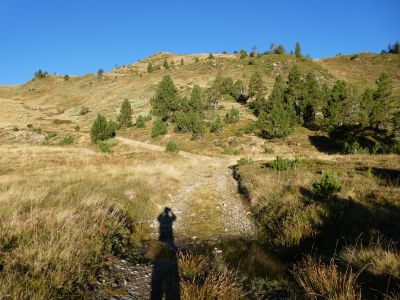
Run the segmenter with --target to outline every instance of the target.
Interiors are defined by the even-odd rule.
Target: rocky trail
[[[170,208],[176,217],[173,227],[174,242],[178,251],[190,245],[194,247],[198,244],[217,242],[225,238],[250,238],[256,231],[248,207],[238,192],[236,181],[232,178],[232,171],[230,167],[235,164],[236,159],[204,156],[181,151],[179,155],[196,163],[197,168],[185,170],[179,190],[173,195],[167,195],[167,199],[163,205]],[[114,258],[107,264],[108,268],[103,270],[93,287],[92,299],[119,299],[123,300],[134,299],[150,299],[152,274],[154,276],[154,266],[150,261],[145,259],[141,262],[133,262],[121,259]],[[153,151],[164,151],[164,147],[124,138],[117,138],[120,142],[131,146]],[[159,240],[159,221],[155,218],[151,225],[152,235],[154,241]]]

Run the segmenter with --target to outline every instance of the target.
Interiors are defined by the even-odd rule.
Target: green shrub
[[[77,125],[74,127],[75,131],[80,131],[80,127],[81,126]]]
[[[392,152],[395,153],[400,154],[400,140],[395,140],[395,141],[392,147]]]
[[[13,131],[19,131],[19,128],[15,126],[13,129]]]
[[[247,134],[253,133],[257,128],[257,124],[254,122],[252,122],[250,123],[243,128],[243,132]]]
[[[211,122],[210,132],[217,133],[221,131],[222,131],[223,128],[223,124],[219,115],[217,115],[212,123]]]
[[[163,122],[161,118],[157,118],[153,123],[151,135],[152,138],[155,138],[159,136],[164,135],[167,133],[167,126],[165,122]]]
[[[354,154],[367,153],[369,152],[368,149],[364,149],[357,141],[348,142],[347,140],[344,144],[344,153],[347,154]]]
[[[36,132],[39,134],[43,133],[42,132],[42,128],[38,127],[40,128],[36,128],[32,130]]]
[[[186,112],[179,112],[175,119],[175,124],[174,131],[183,133],[191,131],[192,127],[192,120],[193,114],[189,112],[185,113]]]
[[[109,153],[111,152],[111,148],[109,144],[103,141],[99,143],[98,146],[99,151],[105,153]]]
[[[128,99],[125,99],[122,104],[120,109],[120,113],[117,117],[117,121],[120,127],[131,127],[132,125],[132,109],[130,103]]]
[[[385,149],[384,150],[384,145],[382,143],[378,142],[376,142],[373,146],[371,150],[372,153],[374,154],[383,153]]]
[[[275,152],[275,150],[274,149],[267,146],[265,146],[264,145],[263,150],[265,154],[274,154]]]
[[[55,132],[49,132],[46,138],[48,140],[52,139],[57,137],[59,135]]]
[[[214,59],[215,58],[213,54],[211,53],[209,53],[208,59]]]
[[[243,165],[250,164],[254,162],[252,158],[250,157],[244,157],[240,158],[237,162],[237,165],[240,165],[238,166]]]
[[[275,160],[270,162],[266,165],[267,167],[276,171],[282,171],[291,169],[295,169],[299,166],[300,162],[297,158],[293,160],[284,158],[277,156]]]
[[[171,140],[167,143],[165,151],[168,152],[174,153],[178,153],[179,152],[179,148],[177,144],[174,140]]]
[[[74,143],[74,138],[71,136],[67,136],[63,138],[59,143],[59,145],[69,145]]]
[[[144,117],[143,118],[145,122],[152,120],[152,117],[150,113],[148,114]]]
[[[141,115],[139,115],[136,119],[135,127],[136,126],[138,128],[144,128],[145,126],[145,118]]]
[[[93,124],[91,128],[90,133],[91,139],[93,143],[97,143],[99,141],[103,141],[113,137],[115,137],[116,124],[110,120],[111,121],[107,121],[107,119],[103,116],[99,114]]]
[[[33,128],[33,124],[27,124],[27,128]]]
[[[228,124],[234,123],[239,121],[239,110],[232,107],[226,115],[224,119],[225,123]]]
[[[331,197],[336,193],[340,191],[342,187],[340,183],[336,181],[336,180],[332,174],[328,172],[324,172],[318,182],[313,183],[313,191],[317,197],[322,199]]]
[[[221,153],[221,154],[228,155],[238,155],[240,154],[240,150],[236,149],[229,149],[228,148],[224,149]]]

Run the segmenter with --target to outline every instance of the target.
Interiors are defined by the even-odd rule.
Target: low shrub
[[[145,120],[143,116],[141,115],[140,115],[136,118],[136,122],[135,124],[136,128],[144,128],[145,126]]]
[[[238,109],[232,108],[231,108],[225,116],[224,120],[226,124],[228,124],[235,123],[239,121],[239,114],[240,114]]]
[[[221,153],[221,154],[228,155],[238,155],[240,154],[240,150],[236,149],[229,149],[228,148],[224,149]]]
[[[111,148],[109,144],[103,141],[104,142],[100,142],[98,145],[98,148],[100,152],[106,153],[110,153],[111,152]]]
[[[85,115],[90,112],[89,108],[85,106],[83,107],[81,107],[81,109],[79,113],[81,115]]]
[[[27,128],[33,128],[33,124],[27,124]]]
[[[267,163],[266,166],[270,169],[277,171],[282,171],[292,169],[296,169],[300,164],[300,160],[296,158],[296,159],[293,160],[280,157],[281,156],[277,156],[275,160],[272,161]]]
[[[313,191],[317,197],[321,199],[328,198],[332,197],[333,195],[341,190],[341,183],[337,182],[333,175],[329,172],[324,172],[318,182],[313,183]]]
[[[75,131],[80,131],[80,127],[81,126],[77,125],[74,127]]]
[[[264,146],[263,149],[263,153],[268,154],[274,154],[275,152],[276,151],[272,148],[267,146]]]
[[[153,123],[151,135],[152,138],[155,138],[159,136],[164,135],[167,133],[167,125],[166,123],[161,120],[163,119],[157,118]]]
[[[15,126],[13,129],[13,131],[19,131],[19,128]]]
[[[210,128],[210,132],[215,133],[221,132],[223,128],[223,124],[221,119],[219,115],[217,115],[214,120],[211,124]]]
[[[362,147],[361,146],[357,141],[346,141],[344,144],[344,153],[347,154],[354,154],[369,153],[369,150]]]
[[[59,145],[69,145],[74,143],[74,138],[71,136],[67,136],[62,139],[61,140],[59,143]]]
[[[177,143],[173,140],[170,140],[166,145],[165,151],[168,152],[174,153],[178,153],[179,151],[179,147]]]
[[[238,166],[243,165],[250,164],[254,162],[252,158],[248,157],[244,157],[240,158],[237,162],[237,165],[240,165]]]

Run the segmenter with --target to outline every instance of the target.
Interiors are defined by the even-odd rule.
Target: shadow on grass
[[[337,143],[333,140],[328,137],[319,135],[315,135],[313,136],[309,136],[309,139],[312,145],[317,148],[318,151],[323,152],[329,154],[338,154],[342,152],[342,146]]]
[[[389,186],[400,186],[400,170],[396,169],[383,168],[377,167],[369,167],[371,168],[365,167],[361,167],[356,169],[358,171],[366,171],[370,170],[374,176],[378,177],[384,185]]]

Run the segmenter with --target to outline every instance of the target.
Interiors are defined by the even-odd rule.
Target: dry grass
[[[341,258],[348,263],[353,265],[360,269],[364,269],[375,275],[390,275],[396,278],[400,278],[400,255],[395,244],[392,242],[385,243],[379,238],[370,243],[366,248],[361,245],[357,245],[346,247],[341,254]]]
[[[224,300],[233,299],[243,299],[246,294],[243,288],[242,282],[238,279],[237,274],[226,267],[217,265],[204,256],[198,256],[190,254],[180,254],[178,261],[181,280],[181,296],[183,300],[188,300],[197,299],[201,300],[218,299]]]
[[[149,236],[149,225],[157,211],[155,206],[169,190],[165,187],[176,184],[176,179],[166,166],[141,158],[142,162],[111,155],[104,155],[84,148],[72,147],[38,146],[13,145],[1,147],[0,168],[3,172],[0,181],[0,265],[2,269],[0,276],[0,294],[6,298],[17,299],[48,299],[62,296],[81,295],[81,289],[89,279],[93,276],[107,254],[129,256],[135,255],[142,239]],[[145,180],[150,173],[152,180]]]
[[[304,290],[310,299],[350,300],[361,299],[361,291],[356,282],[358,275],[352,272],[351,268],[349,268],[344,272],[340,272],[336,264],[332,260],[328,265],[320,261],[316,260],[309,256],[308,256],[293,268],[292,273],[297,282]]]

